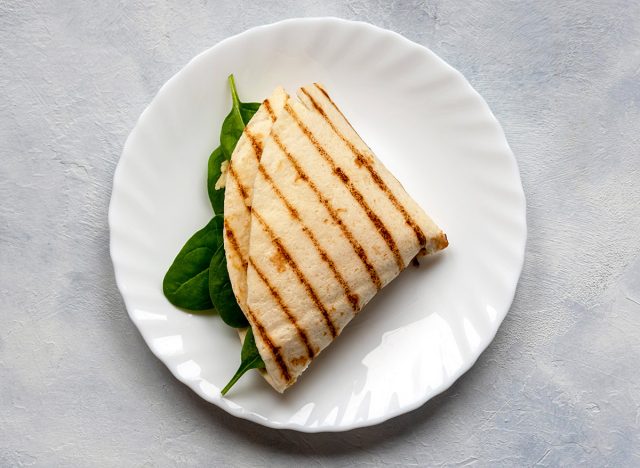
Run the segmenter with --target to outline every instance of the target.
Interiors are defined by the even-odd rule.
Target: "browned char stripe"
[[[352,291],[345,279],[338,270],[336,264],[329,256],[325,249],[323,249],[313,231],[303,223],[300,215],[297,209],[288,201],[284,195],[276,185],[275,182],[266,171],[262,165],[259,165],[259,172],[270,185],[276,195],[286,207],[290,214],[298,223],[302,229],[314,246],[322,260],[327,264],[337,282],[339,283],[344,291],[346,296],[350,303],[353,311],[357,313],[359,299],[357,294]]]
[[[346,238],[365,267],[373,284],[378,290],[382,287],[380,278],[378,274],[369,259],[364,249],[361,245],[355,238],[351,232],[342,220],[327,198],[323,195],[315,184],[302,169],[297,161],[284,145],[275,131],[271,136],[278,147],[287,158],[293,166],[300,178],[305,181],[318,198],[330,215],[333,221],[340,229],[345,238]]]
[[[298,126],[320,154],[330,166],[333,172],[343,183],[348,190],[364,211],[385,242],[395,258],[399,271],[403,270],[405,266],[396,243],[391,234],[382,221],[370,207],[360,192],[350,180],[346,173],[339,167],[335,163],[335,162],[325,149],[319,142],[311,131],[302,121],[288,103],[285,106],[286,111],[290,114]]]
[[[337,332],[328,312],[318,296],[315,290],[298,265],[292,257],[286,248],[275,234],[271,228],[257,212],[253,210],[253,216],[262,226],[265,231],[269,236],[279,252],[287,262],[305,289],[307,293],[321,313],[328,328],[333,338],[337,337]]]
[[[349,148],[355,156],[357,164],[366,168],[374,182],[385,194],[394,206],[403,216],[406,224],[413,230],[418,242],[420,246],[424,246],[426,242],[426,238],[422,230],[398,200],[362,152],[355,147],[355,145],[343,135],[329,118],[320,104],[303,88],[300,89],[310,100],[315,109],[319,112],[335,133]],[[340,114],[346,122],[351,125],[323,88],[316,83],[314,85],[327,99],[331,104]]]
[[[235,181],[239,191],[244,200],[248,199],[247,198],[247,195],[246,190],[239,179],[236,172],[235,171],[234,164],[230,163],[227,170],[228,171],[228,175],[232,177]]]
[[[248,196],[247,191],[239,179],[232,163],[230,163],[227,170],[228,172],[228,176],[231,176],[234,180],[240,192],[245,208],[250,212],[252,208],[247,204]]]
[[[261,144],[251,132],[248,127],[249,126],[245,126],[243,130],[243,132],[247,138],[250,142],[254,151],[255,156],[257,157],[258,161],[261,159],[263,148]]]
[[[256,317],[254,312],[247,306],[247,317],[257,329],[261,337],[273,355],[276,362],[281,372],[283,378],[287,383],[290,382],[291,378],[288,368],[282,356],[280,348],[274,344],[260,321]]]
[[[276,120],[276,116],[274,112],[268,99],[265,99],[263,102],[264,106],[267,111],[272,122],[273,122]]]
[[[296,318],[291,313],[290,309],[284,302],[279,292],[269,281],[266,276],[257,265],[255,261],[251,258],[249,258],[249,262],[256,272],[261,280],[265,285],[284,313],[289,321],[295,328],[307,351],[307,354],[310,360],[315,356],[315,352],[310,343],[309,337],[303,329],[299,325]]]
[[[324,96],[330,101],[333,106],[341,115],[344,119],[344,120],[348,122],[348,121],[344,115],[341,111],[333,101],[324,88],[318,83],[314,83],[314,85],[317,89],[321,91]],[[350,123],[349,124],[351,127]]]
[[[247,265],[247,260],[243,256],[241,251],[236,237],[227,219],[224,219],[225,234],[231,245],[233,249],[241,260],[242,266],[246,271]]]

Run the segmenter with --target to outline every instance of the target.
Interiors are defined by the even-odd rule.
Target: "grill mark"
[[[299,325],[296,318],[291,313],[290,309],[284,302],[279,292],[268,280],[266,276],[258,267],[255,261],[250,256],[249,262],[265,285],[269,290],[272,296],[276,301],[286,316],[288,320],[295,328],[306,349],[309,359],[313,359],[315,352],[311,346],[309,338],[304,330]]]
[[[318,240],[311,229],[303,223],[302,219],[297,209],[288,201],[284,195],[276,185],[275,182],[266,171],[262,165],[259,165],[259,172],[270,185],[276,196],[280,199],[287,209],[292,217],[296,220],[313,245],[323,261],[327,264],[332,272],[335,279],[341,286],[344,291],[353,311],[357,313],[359,299],[358,295],[353,292],[342,275],[339,272],[335,263],[328,255],[325,249],[323,249]]]
[[[276,116],[273,110],[269,101],[269,99],[265,99],[263,102],[263,104],[268,113],[271,120],[273,123],[276,119]]]
[[[392,253],[400,272],[404,269],[404,262],[395,241],[384,224],[370,207],[362,195],[350,180],[349,178],[340,167],[336,166],[335,162],[316,138],[310,130],[300,119],[287,102],[285,109],[291,116],[301,130],[313,145],[319,153],[331,167],[332,171],[343,183],[347,188],[353,197],[359,204],[374,225]]]
[[[357,164],[365,167],[376,185],[384,192],[387,197],[404,218],[405,222],[413,231],[420,246],[426,245],[426,237],[421,229],[388,187],[384,181],[369,162],[364,154],[358,149],[338,129],[315,99],[303,88],[300,89],[310,100],[315,109],[317,110],[339,138],[346,144],[355,156]],[[334,108],[340,113],[348,124],[348,121],[334,103],[323,88],[314,82],[314,86],[321,91]]]
[[[269,236],[281,255],[283,256],[288,263],[300,282],[304,287],[308,295],[312,300],[316,306],[321,312],[325,322],[333,338],[337,337],[337,332],[333,323],[326,309],[319,298],[316,292],[300,269],[298,265],[285,247],[275,234],[271,228],[258,213],[254,209],[253,214],[254,218],[258,221]]]
[[[365,267],[370,278],[377,290],[380,290],[382,286],[380,277],[371,263],[364,249],[361,245],[355,238],[348,228],[344,223],[336,211],[331,205],[328,199],[323,195],[315,184],[302,169],[297,161],[286,148],[276,133],[272,132],[271,136],[278,147],[287,158],[293,166],[300,178],[305,181],[318,198],[330,215],[333,221],[340,229],[343,235],[348,241],[359,258]]]
[[[248,197],[246,191],[246,190],[240,181],[236,172],[235,171],[233,164],[229,164],[227,171],[228,171],[228,175],[229,175],[234,179],[242,197],[244,202]],[[246,201],[245,204],[246,206]]]
[[[235,252],[236,252],[241,261],[243,267],[246,271],[247,265],[247,261],[242,254],[240,247],[234,232],[229,223],[227,219],[224,219],[225,234]]]
[[[251,132],[246,125],[243,130],[244,134],[250,142],[254,153],[258,161],[260,161],[263,150],[263,148],[261,144]]]
[[[262,339],[268,347],[276,362],[279,368],[283,378],[287,383],[291,381],[291,377],[287,366],[282,356],[280,347],[275,345],[262,324],[256,317],[254,312],[247,306],[247,315],[250,320],[257,329]]]
[[[353,128],[342,112],[333,101],[324,88],[318,83],[313,83],[313,84],[327,99],[340,114],[349,125],[352,129]]]

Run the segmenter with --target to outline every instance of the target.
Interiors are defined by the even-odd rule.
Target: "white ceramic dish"
[[[523,261],[526,233],[525,202],[517,166],[500,126],[483,100],[460,74],[430,51],[394,33],[363,23],[324,18],[289,20],[252,29],[220,43],[196,57],[162,87],[131,132],[116,171],[109,214],[111,250],[117,282],[131,317],[154,354],[165,363],[172,373],[202,397],[234,415],[271,427],[309,431],[339,431],[375,424],[418,407],[447,388],[474,363],[493,338],[511,304]],[[255,372],[245,375],[225,399],[219,393],[238,366],[240,347],[236,334],[216,316],[193,316],[175,308],[162,296],[162,277],[185,240],[212,217],[205,187],[208,153],[218,144],[219,127],[231,104],[225,78],[233,72],[243,101],[261,101],[279,83],[294,93],[298,86],[315,81],[323,83],[359,133],[408,190],[449,235],[450,247],[418,268],[410,268],[382,291],[283,396],[276,393]]]

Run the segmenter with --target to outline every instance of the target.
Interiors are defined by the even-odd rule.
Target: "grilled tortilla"
[[[447,237],[424,212],[364,143],[321,86],[315,84],[299,89],[299,101],[287,97],[266,139],[257,166],[243,177],[233,155],[229,173],[225,204],[225,246],[232,284],[238,300],[252,327],[260,354],[264,361],[271,385],[280,392],[292,385],[313,359],[330,343],[377,292],[392,280],[419,254],[431,253],[447,247]],[[238,193],[245,193],[244,222],[237,222],[240,210],[226,211]],[[255,127],[250,123],[245,131],[248,140],[258,139]],[[246,284],[239,283],[246,267]]]
[[[241,310],[247,315],[246,309],[247,287],[247,267],[246,260],[249,254],[250,218],[253,187],[253,182],[258,169],[258,163],[261,157],[264,141],[268,135],[276,118],[283,108],[288,95],[282,87],[278,87],[272,93],[262,104],[256,113],[248,123],[235,148],[224,176],[225,191],[224,210],[224,246],[228,271],[233,291]],[[240,341],[244,342],[247,329],[238,329]],[[261,374],[273,386],[273,381],[266,372],[261,370]]]
[[[225,176],[224,224],[225,224],[224,246],[226,254],[228,271],[234,293],[240,307],[246,315],[246,306],[247,288],[246,275],[247,267],[246,262],[249,252],[250,217],[253,185],[264,142],[269,133],[277,115],[283,108],[288,95],[282,87],[278,87],[273,92],[262,104],[247,125],[235,148]]]

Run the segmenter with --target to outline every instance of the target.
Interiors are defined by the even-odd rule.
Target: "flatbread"
[[[288,98],[266,138],[253,183],[248,256],[246,254],[246,301],[243,309],[251,325],[272,386],[281,392],[292,385],[313,359],[336,338],[347,324],[379,290],[391,281],[420,253],[432,253],[447,246],[446,236],[409,195],[360,138],[320,85],[304,86],[299,92],[300,101]]]
[[[246,313],[247,281],[246,283],[247,260],[249,253],[250,216],[254,178],[257,172],[264,142],[270,131],[277,114],[281,112],[288,95],[282,87],[278,87],[272,93],[262,104],[247,125],[243,134],[237,143],[226,171],[224,209],[224,245],[229,275],[236,299],[241,309]]]

